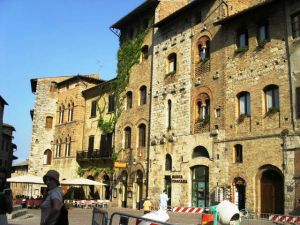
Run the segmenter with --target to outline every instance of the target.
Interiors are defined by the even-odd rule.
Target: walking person
[[[6,218],[6,213],[11,213],[13,208],[12,196],[12,192],[11,191],[8,187],[6,181],[7,176],[7,172],[5,168],[1,167],[0,170],[0,224],[3,225],[8,225],[7,216]]]
[[[63,205],[63,194],[60,187],[58,186],[60,185],[59,180],[59,173],[54,170],[50,170],[44,175],[43,179],[44,183],[47,185],[47,191],[48,189],[47,195],[45,199],[40,206],[41,210],[41,218],[40,225],[55,225],[58,219],[60,214],[61,208]]]
[[[160,210],[162,210],[166,211],[167,209],[167,202],[169,199],[167,194],[166,193],[166,189],[165,191],[164,189],[162,194],[160,194]]]
[[[148,195],[147,197],[143,204],[144,214],[145,214],[149,213],[152,209],[152,204],[150,200],[150,198]]]

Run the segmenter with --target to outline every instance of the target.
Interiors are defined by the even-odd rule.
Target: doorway
[[[165,187],[164,189],[166,190],[168,197],[167,205],[168,209],[171,208],[171,203],[172,189],[171,180],[171,176],[165,176]]]
[[[192,168],[191,167],[192,173],[192,206],[195,207],[199,207],[203,208],[204,207],[208,207],[209,203],[209,168],[206,166],[196,166]]]
[[[246,197],[246,183],[244,179],[240,177],[235,177],[233,183],[235,187],[234,190],[234,203],[238,206],[239,210],[241,210],[245,209]]]

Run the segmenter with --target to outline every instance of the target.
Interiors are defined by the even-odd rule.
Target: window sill
[[[176,71],[173,71],[168,73],[164,76],[172,76],[176,74]]]

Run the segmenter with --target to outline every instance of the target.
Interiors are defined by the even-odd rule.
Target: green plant
[[[265,44],[269,41],[265,39],[266,40],[258,40],[258,46],[257,47],[261,49],[264,48]]]
[[[86,171],[87,170],[79,166],[77,169],[77,173],[81,178],[83,176]]]
[[[272,115],[278,112],[279,112],[279,108],[275,107],[270,107],[272,108],[269,108],[266,114],[267,116]]]
[[[245,119],[246,117],[250,117],[249,116],[248,114],[240,114],[237,121],[238,123],[242,123]]]
[[[249,49],[249,47],[247,46],[243,46],[245,47],[240,47],[235,50],[236,55],[237,54],[240,53],[244,53],[248,51]]]

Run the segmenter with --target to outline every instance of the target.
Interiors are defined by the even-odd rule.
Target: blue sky
[[[34,106],[34,95],[31,91],[30,79],[42,77],[53,76],[99,73],[102,79],[109,79],[115,77],[116,65],[116,56],[119,42],[118,37],[109,30],[110,26],[141,4],[144,0],[27,0],[0,0],[0,95],[6,100],[9,105],[5,107],[4,116],[4,122],[13,125],[16,130],[13,141],[18,147],[16,154],[19,158],[17,162],[27,159],[29,155],[31,138],[32,123],[29,112]]]

